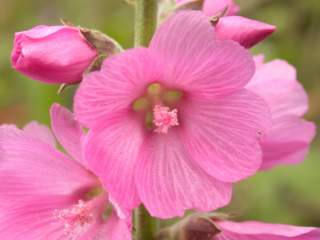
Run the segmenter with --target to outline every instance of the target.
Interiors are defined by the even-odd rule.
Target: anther
[[[156,105],[153,110],[153,123],[156,128],[154,130],[155,132],[160,133],[167,133],[169,129],[170,128],[174,126],[178,126],[179,124],[177,116],[177,109],[174,109],[170,111],[169,107],[158,105]]]

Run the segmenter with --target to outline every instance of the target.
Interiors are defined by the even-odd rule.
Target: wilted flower
[[[19,239],[36,240],[81,239],[85,240],[92,239],[129,240],[131,237],[129,220],[122,220],[118,217],[109,200],[107,194],[102,188],[97,178],[83,166],[84,162],[81,158],[81,150],[80,139],[82,135],[80,126],[73,119],[71,113],[58,105],[54,105],[51,110],[52,128],[60,143],[68,152],[69,156],[57,150],[55,140],[49,129],[35,122],[29,124],[22,130],[10,125],[0,126],[0,239],[21,240]]]
[[[90,156],[88,164],[101,179],[111,196],[121,204],[131,208],[135,207],[142,201],[152,215],[164,218],[182,215],[185,209],[194,208],[203,211],[215,209],[228,203],[231,196],[231,184],[254,174],[260,167],[262,159],[260,140],[270,123],[269,111],[265,102],[259,97],[244,87],[252,77],[255,69],[253,59],[248,51],[235,42],[215,40],[212,27],[207,17],[197,11],[183,11],[173,16],[156,31],[149,48],[133,49],[107,59],[99,71],[86,75],[75,97],[75,116],[90,129],[86,142],[85,156]]]
[[[36,80],[39,80],[46,83],[74,83],[80,81],[84,72],[93,62],[97,55],[97,51],[82,35],[79,28],[67,26],[38,26],[29,30],[15,33],[14,46],[11,57],[13,67],[18,71]]]

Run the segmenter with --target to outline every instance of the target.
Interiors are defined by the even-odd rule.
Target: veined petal
[[[16,128],[0,127],[0,183],[1,181],[0,192],[1,204],[12,204],[12,202],[23,202],[41,195],[47,195],[45,196],[74,194],[79,191],[86,190],[86,188],[96,185],[96,179],[81,166],[53,148],[49,145]]]
[[[275,60],[268,63],[259,66],[253,78],[248,84],[246,88],[254,92],[265,99],[269,106],[271,110],[273,118],[289,115],[303,116],[308,109],[308,97],[305,91],[302,86],[297,80],[296,72],[295,68],[286,62],[282,60]],[[272,88],[267,86],[273,86]]]
[[[73,203],[90,188],[98,184],[96,179],[87,171],[75,162],[71,160],[37,137],[11,126],[2,126],[0,129],[0,201],[1,205],[0,212],[0,239],[11,239],[15,240],[26,239],[38,240],[47,239],[62,239],[63,231],[61,224],[54,224],[54,210],[66,207]]]
[[[22,129],[27,133],[31,135],[30,136],[36,137],[40,140],[54,147],[55,147],[56,143],[55,137],[53,135],[51,131],[48,127],[37,122],[35,121],[33,121],[29,123]]]
[[[182,138],[186,149],[192,157],[207,173],[221,181],[230,182],[235,182],[254,174],[260,168],[262,161],[262,153],[260,145],[260,141],[262,137],[271,126],[271,118],[269,110],[266,103],[260,98],[254,94],[245,89],[236,93],[208,102],[195,101],[186,106],[183,106],[180,111],[181,115],[181,126],[183,130],[184,137]]]
[[[120,110],[126,110],[131,107],[132,102],[143,93],[150,82],[156,82],[160,80],[159,67],[148,49],[139,48],[137,49],[128,50],[105,60],[102,67],[101,71],[94,72],[85,76],[76,94],[74,109],[77,118],[82,123],[91,128],[113,112]]]
[[[209,16],[213,16],[219,13],[225,11],[223,10],[227,9],[226,15],[234,15],[239,12],[240,8],[239,6],[235,4],[234,0],[204,0],[203,11],[205,14]]]
[[[263,40],[274,32],[276,28],[275,26],[258,21],[239,16],[226,16],[228,17],[223,17],[219,19],[219,21],[216,26],[216,35],[217,39],[224,40],[232,40],[238,42],[246,48],[250,48],[256,44]]]
[[[70,196],[58,196],[60,195],[53,196],[47,195],[49,196],[36,196],[32,199],[23,198],[25,202],[12,202],[10,208],[1,206],[0,211],[0,238],[3,239],[18,240],[22,239],[31,240],[37,240],[50,239],[54,240],[63,239],[64,237],[63,225],[58,223],[54,217],[54,211],[57,209],[64,208],[73,203],[74,199]],[[26,192],[24,191],[21,196]]]
[[[221,236],[217,236],[217,240],[223,240],[227,238],[229,240],[245,240],[249,239],[256,240],[303,240],[317,240],[320,236],[320,229],[312,227],[303,227],[293,226],[281,224],[271,224],[259,222],[250,221],[237,223],[238,222],[224,221],[216,221],[215,223],[222,232]]]
[[[161,60],[163,68],[164,74],[162,81],[168,85],[183,90],[188,93],[196,95],[203,98],[212,98],[216,96],[230,93],[241,88],[246,85],[253,75],[255,69],[253,59],[248,51],[233,41],[219,41],[215,39],[214,28],[211,24],[209,18],[199,11],[181,11],[170,18],[158,29],[153,38],[150,45],[151,51]]]
[[[304,160],[309,150],[310,145],[312,141],[315,136],[316,130],[315,124],[307,121],[295,116],[288,116],[274,119],[272,129],[262,141],[263,159],[262,169],[268,169],[277,165],[282,164],[293,164],[298,163]]]
[[[181,138],[175,130],[170,130],[168,134],[158,135],[153,135],[146,139],[139,157],[139,164],[136,168],[136,181],[139,194],[143,203],[151,214],[156,217],[165,218],[169,218],[183,215],[185,210],[190,209],[195,209],[199,211],[208,211],[216,209],[229,203],[231,196],[231,184],[221,182],[210,176],[195,163],[185,148],[181,143]]]
[[[308,98],[306,93],[302,86],[296,79],[296,69],[283,60],[275,60],[265,64],[260,63],[254,76],[247,86],[247,88],[263,97],[268,104],[271,110],[273,123],[272,129],[262,141],[263,153],[263,162],[262,169],[267,169],[280,164],[298,163],[302,161],[308,152],[309,146],[315,134],[315,126],[310,122],[299,119],[308,110]]]
[[[104,120],[104,123],[96,129],[90,131],[85,141],[85,157],[90,169],[98,176],[107,190],[111,198],[118,203],[121,209],[131,209],[137,207],[140,202],[134,181],[134,171],[136,164],[138,153],[141,145],[144,138],[144,134],[142,130],[142,124],[133,117],[128,115],[128,113],[117,113]]]
[[[73,159],[77,161],[82,162],[81,144],[81,140],[83,133],[80,125],[74,118],[73,114],[67,109],[63,107],[58,104],[53,104],[50,110],[51,116],[51,121],[52,129],[59,142],[64,148],[73,158]]]

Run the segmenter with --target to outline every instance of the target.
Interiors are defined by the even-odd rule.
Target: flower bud
[[[184,219],[176,224],[159,232],[157,236],[157,240],[193,240],[197,239],[206,240],[212,240],[214,236],[220,233],[220,230],[215,226],[214,222],[210,217],[205,215],[195,214],[196,215],[189,216]]]
[[[82,35],[79,28],[70,26],[38,26],[29,30],[15,33],[14,45],[11,57],[13,68],[31,78],[47,83],[74,83],[80,81],[83,73],[92,63],[99,53]]]

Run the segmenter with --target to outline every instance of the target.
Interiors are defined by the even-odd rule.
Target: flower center
[[[54,217],[63,223],[64,227],[65,234],[69,236],[73,236],[77,234],[84,226],[93,222],[93,215],[91,210],[90,203],[84,202],[83,200],[79,200],[78,203],[69,208],[60,210],[56,210],[54,213]]]
[[[179,125],[177,117],[177,114],[178,110],[176,109],[174,109],[170,111],[168,107],[157,105],[156,105],[153,110],[153,124],[154,124],[156,128],[154,130],[155,132],[160,133],[167,133],[169,128],[173,126],[177,126]]]
[[[148,85],[145,94],[135,100],[132,104],[132,109],[136,112],[141,114],[144,118],[144,122],[147,129],[152,130],[157,133],[167,133],[171,127],[179,125],[178,118],[178,110],[174,107],[179,103],[183,96],[182,91],[171,89],[164,88],[161,84],[157,83],[153,83]]]

